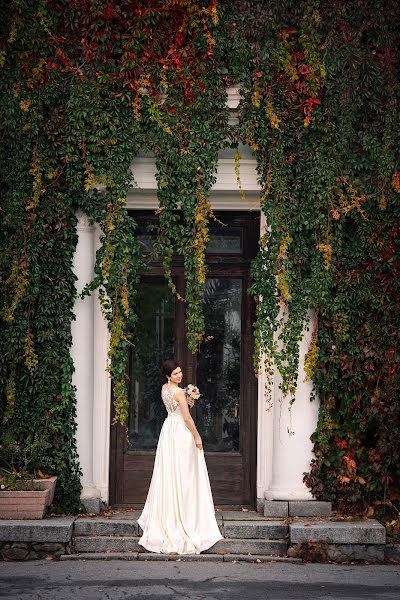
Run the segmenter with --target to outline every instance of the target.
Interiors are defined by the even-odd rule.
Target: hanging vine
[[[139,271],[146,261],[135,238],[135,222],[127,213],[124,201],[132,183],[131,163],[139,149],[154,153],[157,167],[159,225],[156,246],[171,290],[187,306],[186,332],[190,350],[196,352],[204,334],[202,303],[206,271],[205,254],[212,211],[208,195],[214,182],[220,148],[235,147],[235,170],[240,190],[240,142],[249,145],[256,157],[262,189],[260,203],[268,224],[252,267],[251,293],[256,301],[254,371],[264,367],[269,383],[276,367],[282,376],[281,391],[293,402],[298,378],[299,343],[313,311],[311,344],[305,360],[305,372],[321,402],[318,427],[313,437],[316,458],[306,479],[316,497],[354,503],[397,494],[399,432],[399,310],[399,203],[399,9],[396,2],[321,2],[317,0],[227,1],[164,0],[108,2],[104,0],[15,0],[0,7],[0,131],[1,228],[0,233],[0,356],[0,444],[26,443],[40,436],[49,447],[59,479],[56,501],[63,510],[79,509],[79,465],[75,443],[76,428],[75,393],[72,385],[71,330],[76,293],[72,262],[77,242],[77,213],[83,213],[102,230],[93,281],[86,284],[83,297],[98,288],[101,305],[110,329],[109,372],[114,384],[115,422],[127,422],[126,360],[134,338]],[[225,89],[231,84],[240,84],[239,126],[228,126]],[[183,296],[178,294],[171,277],[172,255],[182,255],[187,282]]]

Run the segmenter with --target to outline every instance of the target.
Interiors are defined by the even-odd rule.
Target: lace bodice
[[[176,397],[176,392],[181,388],[173,386],[168,386],[166,383],[161,390],[161,396],[165,406],[169,414],[173,413],[180,411],[179,402]]]

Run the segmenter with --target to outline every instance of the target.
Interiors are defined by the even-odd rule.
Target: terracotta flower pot
[[[0,519],[41,519],[45,515],[47,507],[51,504],[54,496],[54,491],[57,478],[56,476],[50,478],[34,480],[36,489],[27,491],[14,491],[6,490],[0,491]]]
[[[49,507],[53,501],[56,483],[57,481],[57,476],[51,476],[51,477],[39,479],[34,479],[34,482],[37,487],[37,489],[44,490],[48,489],[49,491],[48,504]]]

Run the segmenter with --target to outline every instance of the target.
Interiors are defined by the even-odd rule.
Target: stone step
[[[209,549],[204,551],[205,553],[232,554],[258,554],[281,555],[286,555],[288,547],[288,543],[283,540],[245,539],[232,539],[226,538],[219,541]]]
[[[264,516],[270,518],[305,517],[316,517],[329,518],[332,514],[332,502],[307,500],[309,501],[296,501],[292,500],[288,501],[273,500],[269,500],[266,498],[264,502]]]
[[[74,534],[80,536],[122,536],[135,537],[139,535],[139,527],[136,520],[130,520],[124,519],[119,520],[113,519],[114,520],[106,519],[76,519],[74,527]]]
[[[284,539],[288,532],[288,526],[283,521],[251,520],[247,520],[242,521],[236,520],[230,520],[218,521],[218,525],[222,535],[228,538],[239,538]],[[122,519],[120,520],[112,519],[76,519],[74,527],[74,536],[105,536],[132,537],[141,536],[142,531],[135,520]]]
[[[386,534],[385,527],[377,521],[372,519],[365,519],[367,520],[353,521],[303,522],[293,522],[290,527],[292,544],[307,542],[311,540],[324,540],[331,544],[367,544],[384,545],[386,540]]]
[[[224,521],[223,524],[222,533],[226,538],[255,539],[282,540],[288,535],[288,525],[280,521]]]
[[[75,550],[79,552],[135,552],[144,551],[143,547],[139,546],[138,542],[139,538],[137,537],[121,536],[93,536],[89,537],[85,536],[80,536],[75,538],[74,543]]]
[[[219,541],[213,546],[203,553],[232,554],[241,554],[286,555],[288,545],[286,541],[282,540],[248,539],[234,539],[226,538]],[[74,541],[74,547],[77,553],[139,552],[146,553],[146,550],[138,544],[139,537],[117,536],[77,536]]]
[[[132,561],[136,560],[157,561],[216,561],[233,562],[237,561],[254,562],[275,562],[302,563],[302,559],[275,555],[267,555],[229,554],[216,554],[212,553],[206,554],[203,553],[195,555],[167,555],[155,553],[131,552],[118,552],[96,553],[80,553],[68,555],[61,555],[59,559],[64,561],[91,560],[125,560]]]

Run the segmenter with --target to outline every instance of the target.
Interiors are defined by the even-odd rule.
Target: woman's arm
[[[194,438],[195,443],[197,448],[202,449],[202,441],[189,410],[187,400],[183,389],[179,388],[175,395],[176,398],[179,402],[182,414],[186,425],[191,432]]]

